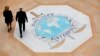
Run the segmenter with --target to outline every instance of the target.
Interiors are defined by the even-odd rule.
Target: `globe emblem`
[[[37,38],[43,42],[48,44],[50,47],[51,48],[52,48],[57,45],[57,47],[60,42],[64,42],[65,38],[66,40],[66,35],[68,34],[68,31],[65,36],[64,32],[65,34],[65,32],[69,30],[72,26],[71,27],[71,22],[68,18],[68,17],[60,15],[48,14],[44,15],[42,15],[36,18],[35,19],[33,23],[34,24],[33,27],[34,28],[33,33],[34,31],[37,37],[35,38]],[[59,46],[61,46],[60,44]]]
[[[39,21],[35,26],[35,31],[37,35],[44,37],[48,39],[52,38],[57,37],[63,33],[63,32],[69,28],[70,28],[71,24],[69,20],[68,21],[67,17],[63,16],[55,15],[57,16],[45,16],[40,18],[43,19]]]

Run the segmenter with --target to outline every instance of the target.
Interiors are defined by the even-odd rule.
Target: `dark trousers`
[[[25,31],[25,22],[21,23],[19,23],[19,27],[20,35],[22,35],[22,28],[23,26],[23,31]]]
[[[11,23],[6,23],[9,30],[10,27],[11,29]]]

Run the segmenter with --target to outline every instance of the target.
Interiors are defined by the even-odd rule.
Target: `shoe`
[[[26,31],[24,30],[23,30],[24,32]]]
[[[22,35],[20,35],[20,38],[22,38]]]
[[[10,32],[10,29],[8,29],[8,32]]]

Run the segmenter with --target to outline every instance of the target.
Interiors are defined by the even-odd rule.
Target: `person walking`
[[[7,25],[8,31],[9,33],[11,29],[12,31],[12,29],[11,25],[13,20],[13,16],[11,10],[9,10],[9,6],[5,6],[5,10],[3,11],[3,15],[5,18],[5,22]]]
[[[27,16],[25,11],[22,10],[22,8],[19,8],[19,10],[16,15],[16,21],[18,21],[19,25],[20,36],[22,39],[22,28],[23,26],[23,31],[25,31],[25,22],[27,21],[28,22]]]

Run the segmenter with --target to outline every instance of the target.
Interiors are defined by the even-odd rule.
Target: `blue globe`
[[[69,28],[70,28],[71,24],[71,23],[68,19],[68,17],[56,15],[52,15],[54,16],[42,16],[40,21],[37,22],[35,26],[35,31],[38,36],[41,36],[45,38],[51,38],[58,37],[60,35]]]

